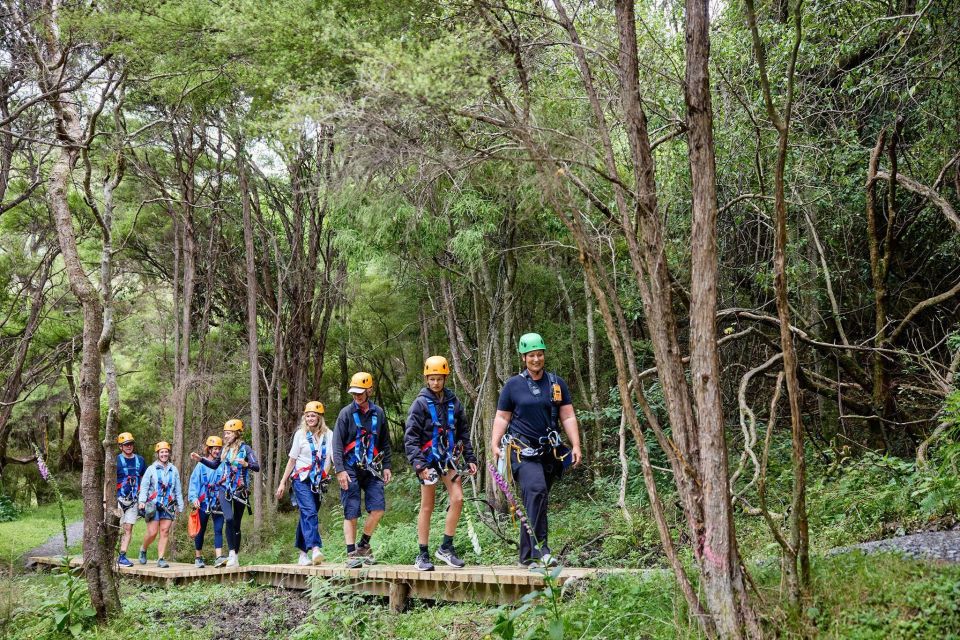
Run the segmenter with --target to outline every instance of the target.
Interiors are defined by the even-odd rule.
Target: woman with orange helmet
[[[229,554],[225,567],[239,567],[238,553],[241,539],[240,527],[244,510],[250,510],[249,471],[259,472],[260,468],[257,458],[251,447],[242,441],[243,423],[238,419],[232,419],[225,422],[223,434],[223,447],[219,463],[201,457],[195,452],[191,453],[191,459],[211,469],[216,469],[218,476],[218,501],[223,513]]]
[[[208,522],[212,516],[213,522],[215,549],[215,567],[222,567],[228,559],[222,554],[223,540],[223,515],[218,503],[218,473],[199,463],[194,467],[190,480],[188,491],[188,500],[199,513],[200,529],[194,539],[195,549],[195,568],[205,568],[202,553],[203,542]],[[204,458],[219,465],[223,441],[219,436],[212,435],[205,440]]]
[[[295,546],[299,551],[298,565],[305,566],[311,564],[317,565],[323,563],[322,540],[319,532],[318,511],[329,481],[332,462],[332,433],[325,424],[323,403],[316,401],[306,403],[299,430],[295,433],[288,456],[287,464],[276,492],[277,499],[281,500],[286,492],[288,478],[293,477],[293,495],[300,514],[295,537]],[[308,557],[308,549],[312,555]]]
[[[170,528],[177,513],[183,512],[184,506],[182,490],[178,469],[171,463],[171,445],[164,440],[155,445],[156,460],[145,472],[139,491],[139,508],[143,509],[147,523],[147,532],[140,549],[139,561],[142,565],[147,563],[146,551],[159,534],[157,567],[166,569],[169,565],[164,557],[169,537]]]

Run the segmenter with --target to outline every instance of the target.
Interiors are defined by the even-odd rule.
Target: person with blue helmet
[[[172,524],[177,514],[182,512],[184,508],[183,494],[178,470],[171,460],[171,446],[167,441],[160,441],[155,446],[156,460],[146,471],[141,483],[138,497],[140,509],[144,511],[144,517],[147,523],[147,531],[142,543],[139,554],[139,564],[146,564],[147,560],[146,551],[159,534],[157,568],[165,568],[169,566],[164,557]]]
[[[195,568],[204,568],[205,564],[202,553],[203,543],[207,526],[212,517],[213,523],[215,550],[215,567],[222,567],[228,559],[223,555],[223,527],[224,519],[218,503],[218,495],[219,473],[201,464],[197,464],[192,471],[188,489],[188,502],[199,511],[200,530],[194,538],[195,552]],[[205,441],[205,459],[218,464],[223,444],[222,437],[211,435]]]
[[[123,432],[117,436],[117,442],[120,448],[120,452],[117,456],[117,476],[116,480],[117,500],[117,515],[122,526],[122,534],[117,565],[130,568],[134,564],[126,557],[127,549],[131,540],[133,527],[139,517],[138,498],[140,484],[148,466],[143,457],[135,452],[135,443],[134,436],[129,432]]]
[[[324,556],[322,550],[322,540],[319,530],[319,508],[329,483],[332,464],[332,432],[327,428],[324,418],[324,405],[318,401],[311,401],[306,404],[300,427],[295,433],[288,456],[288,462],[275,493],[277,500],[281,500],[287,491],[287,480],[292,477],[293,497],[299,509],[299,519],[295,537],[295,546],[299,552],[298,565],[302,566],[323,564]],[[308,558],[308,549],[311,554]]]
[[[538,333],[527,333],[520,338],[518,349],[525,368],[520,373],[508,379],[501,390],[492,430],[491,447],[494,459],[503,458],[504,466],[519,487],[522,501],[533,535],[523,526],[520,531],[520,564],[526,566],[550,566],[556,564],[548,543],[548,527],[547,516],[549,491],[566,467],[579,465],[582,457],[577,420],[567,385],[563,379],[545,369],[545,343]],[[570,443],[568,448],[561,440],[561,428]]]
[[[392,479],[391,462],[391,447],[388,425],[384,410],[372,402],[373,376],[366,372],[358,372],[352,377],[348,391],[354,400],[341,410],[336,421],[333,436],[333,459],[337,480],[341,490],[341,501],[344,511],[344,536],[347,549],[347,568],[357,568],[364,564],[374,564],[374,560],[370,540],[386,508],[384,488]],[[359,542],[356,536],[361,509],[361,494],[368,513]]]

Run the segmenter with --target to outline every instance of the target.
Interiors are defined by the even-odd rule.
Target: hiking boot
[[[157,567],[160,568],[169,568],[169,564],[167,562],[164,558],[158,558],[157,563]]]
[[[358,544],[356,547],[356,554],[360,557],[365,564],[371,565],[377,563],[373,555],[371,546],[369,544],[365,545]]]
[[[145,565],[147,562],[147,554],[145,549],[141,549],[139,552],[138,560],[141,565]]]
[[[225,566],[227,562],[227,557],[221,555],[216,558],[214,564],[214,568],[221,568]]]
[[[200,557],[196,557],[198,558],[195,558],[195,568],[201,569],[206,567],[204,560]]]
[[[465,562],[456,555],[453,547],[446,547],[441,546],[435,553],[435,557],[448,565],[448,566],[456,568],[461,568],[465,566]]]
[[[132,567],[133,563],[127,558],[125,553],[119,555],[117,562],[118,565],[124,567]]]
[[[364,558],[359,555],[357,551],[352,551],[347,553],[347,557],[345,563],[345,567],[349,569],[353,569],[360,568],[364,562]]]
[[[430,560],[429,555],[426,551],[417,555],[414,565],[416,569],[420,571],[434,571],[435,568],[433,564]]]

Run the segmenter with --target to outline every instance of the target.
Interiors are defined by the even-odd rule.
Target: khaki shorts
[[[125,524],[134,525],[139,517],[138,509],[138,505],[139,504],[135,503],[125,510],[120,520],[121,524]]]

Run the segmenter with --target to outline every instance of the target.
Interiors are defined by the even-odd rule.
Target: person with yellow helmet
[[[369,542],[386,508],[384,486],[391,481],[391,449],[388,425],[384,410],[372,402],[373,376],[366,372],[358,372],[352,377],[348,391],[354,400],[339,412],[333,435],[333,461],[341,491],[341,503],[344,509],[344,536],[347,549],[347,568],[356,568],[365,563],[371,564],[375,562]],[[357,541],[356,536],[361,508],[361,491],[368,516],[365,521],[361,538]]]
[[[494,459],[501,458],[519,486],[524,509],[534,536],[524,527],[520,528],[520,563],[525,566],[550,566],[557,563],[548,546],[547,512],[549,490],[567,466],[578,466],[582,458],[577,420],[567,386],[563,379],[545,370],[545,343],[539,334],[529,333],[521,336],[518,348],[524,367],[520,374],[508,379],[501,390],[492,431],[491,446]],[[571,444],[569,448],[563,444],[560,434],[561,428]]]
[[[293,475],[292,487],[294,500],[299,509],[299,520],[295,536],[295,547],[299,550],[298,566],[317,565],[323,563],[322,540],[319,531],[318,511],[329,482],[332,459],[332,443],[333,433],[327,428],[324,418],[324,405],[317,401],[311,401],[306,404],[299,428],[295,433],[288,456],[288,461],[276,492],[276,499],[281,501],[287,490],[287,480]],[[308,549],[312,555],[308,557]]]
[[[218,501],[224,517],[225,530],[229,552],[225,567],[239,567],[239,548],[241,540],[241,525],[244,509],[252,511],[250,504],[250,471],[259,472],[260,468],[257,458],[251,447],[243,441],[243,422],[238,419],[226,420],[223,430],[223,447],[219,462],[205,459],[195,452],[191,452],[191,459],[217,472],[218,476]]]
[[[470,439],[469,429],[462,404],[453,392],[445,387],[445,381],[450,372],[447,360],[441,356],[431,356],[425,362],[423,372],[426,384],[410,406],[406,423],[404,440],[406,455],[417,474],[421,485],[421,500],[417,529],[419,552],[414,564],[417,569],[423,571],[435,570],[429,555],[430,521],[435,504],[437,481],[441,479],[449,495],[449,504],[446,515],[443,542],[436,552],[436,558],[455,568],[462,568],[465,563],[456,555],[453,540],[464,503],[460,467],[460,457],[465,462],[470,476],[476,473],[477,463]]]
[[[121,451],[117,456],[117,506],[122,529],[119,554],[117,564],[124,567],[130,567],[134,564],[125,556],[132,536],[132,530],[139,516],[138,503],[138,494],[141,481],[147,469],[146,463],[143,457],[135,452],[135,443],[134,436],[129,431],[118,434],[117,441]]]
[[[140,549],[139,562],[145,565],[147,561],[147,550],[159,534],[157,567],[165,569],[169,566],[164,557],[172,524],[177,514],[182,512],[184,508],[182,489],[178,469],[171,463],[171,445],[164,440],[155,445],[156,460],[145,472],[139,491],[139,508],[144,510],[147,530]]]
[[[205,564],[202,553],[203,543],[208,522],[212,516],[213,523],[215,550],[215,567],[222,567],[228,560],[223,554],[223,514],[218,505],[218,472],[198,463],[192,471],[188,491],[188,502],[199,512],[200,530],[194,538],[196,568],[204,568]],[[219,464],[223,441],[219,436],[211,435],[205,440],[204,459]]]

